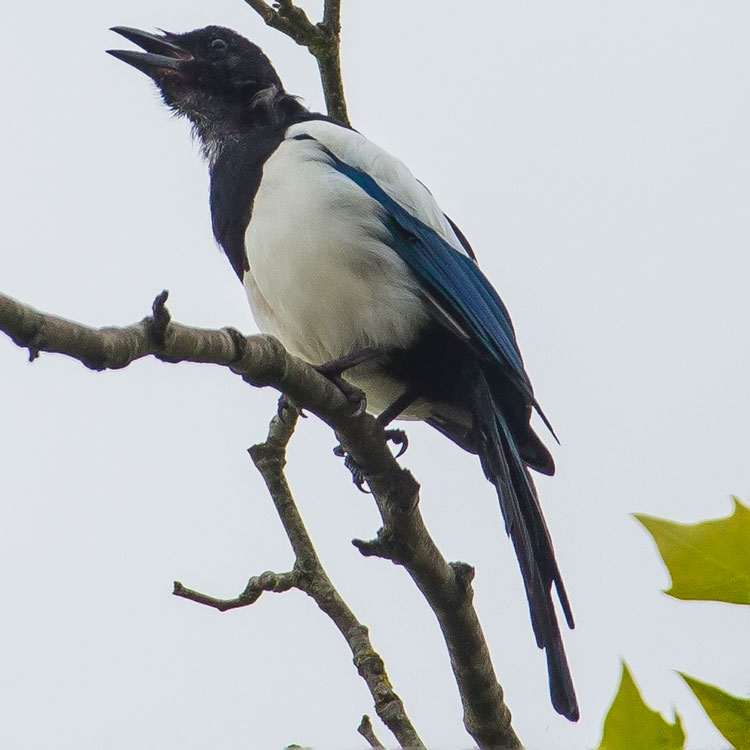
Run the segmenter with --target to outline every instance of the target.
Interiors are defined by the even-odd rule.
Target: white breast
[[[258,324],[264,332],[275,334],[290,351],[318,365],[366,346],[407,347],[427,318],[427,310],[418,295],[417,285],[406,265],[387,245],[376,202],[359,187],[327,164],[318,144],[309,140],[285,140],[265,165],[261,184],[255,199],[252,218],[245,237],[250,269],[244,280]]]
[[[382,221],[382,207],[350,179],[336,170],[318,140],[293,138],[308,131],[341,159],[374,175],[380,185],[403,203],[410,211],[435,228],[453,244],[461,246],[430,193],[396,160],[357,134],[326,122],[296,124],[265,164],[245,239],[249,265],[244,282],[256,320],[262,331],[276,336],[289,351],[316,365],[370,346],[384,349],[409,347],[431,315],[419,292],[419,285],[402,259],[388,246],[389,237]],[[366,391],[371,411],[380,411],[397,397],[403,389],[371,368],[363,366],[346,375]]]

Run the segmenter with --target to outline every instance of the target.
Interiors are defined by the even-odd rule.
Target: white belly
[[[266,163],[261,184],[254,201],[253,216],[245,237],[250,269],[244,279],[256,320],[263,331],[276,335],[290,351],[317,365],[367,346],[390,348],[408,346],[429,317],[426,306],[418,295],[418,284],[402,260],[385,243],[386,239],[377,213],[379,206],[359,187],[319,158],[319,150],[311,146],[309,159],[299,158],[306,141],[285,141]]]
[[[263,332],[276,336],[290,352],[316,365],[370,346],[385,349],[408,347],[429,319],[428,309],[418,294],[418,284],[403,261],[385,243],[386,237],[377,213],[379,205],[354,183],[322,160],[318,148],[310,149],[310,158],[299,158],[306,141],[285,141],[265,164],[261,184],[255,198],[252,218],[246,234],[246,247],[250,269],[243,278],[256,321]],[[381,375],[365,366],[350,374],[353,381],[365,389],[372,411],[381,411],[403,390],[396,383],[384,381]]]

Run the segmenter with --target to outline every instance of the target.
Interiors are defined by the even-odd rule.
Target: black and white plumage
[[[506,526],[518,557],[538,646],[546,650],[552,700],[555,709],[573,721],[578,718],[578,708],[552,599],[554,585],[569,627],[573,627],[572,615],[529,468],[548,474],[554,473],[553,459],[529,424],[532,408],[543,417],[526,374],[507,309],[477,264],[468,242],[406,166],[355,131],[309,110],[286,93],[274,69],[260,48],[230,30],[214,26],[183,34],[152,34],[120,26],[113,29],[146,51],[111,51],[113,55],[151,76],[169,107],[190,120],[210,166],[212,230],[245,288],[260,330],[276,336],[289,351],[317,366],[369,348],[376,354],[348,372],[346,378],[365,391],[370,412],[426,421],[465,449],[478,455],[487,478],[495,485]]]

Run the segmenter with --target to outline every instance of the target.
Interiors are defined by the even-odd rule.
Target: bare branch
[[[289,0],[280,0],[272,6],[263,0],[246,0],[244,1],[262,17],[266,24],[282,32],[298,44],[307,48],[317,61],[328,114],[335,119],[345,124],[350,125],[344,92],[340,61],[340,0],[326,0],[322,23],[313,24],[304,11]]]
[[[245,0],[263,19],[267,25],[280,31],[291,38],[300,45],[308,47],[314,42],[317,31],[317,27],[311,23],[303,9],[297,7],[289,0],[284,0],[274,3],[275,8],[262,0]]]
[[[363,736],[367,740],[371,747],[380,750],[385,750],[385,746],[380,742],[374,732],[370,718],[366,715],[364,715],[357,730],[359,734]]]
[[[485,638],[473,602],[471,583],[474,573],[473,568],[465,563],[447,563],[427,531],[417,507],[419,486],[409,472],[389,463],[366,477],[384,521],[376,539],[368,542],[353,540],[354,545],[364,554],[388,558],[406,569],[428,602],[438,620],[448,651],[464,709],[464,726],[481,748],[520,748],[521,744],[511,725],[511,714],[504,702],[503,691],[496,678]],[[356,453],[356,448],[343,440],[344,447],[361,466],[366,457]],[[374,465],[370,460],[368,469]]]
[[[370,642],[367,628],[358,621],[331,582],[318,557],[292,495],[285,476],[286,448],[295,428],[297,415],[286,409],[282,419],[280,402],[279,414],[272,419],[266,441],[249,449],[250,456],[263,477],[296,557],[293,571],[277,575],[270,571],[250,579],[244,591],[235,599],[220,599],[188,589],[178,582],[174,584],[174,594],[223,611],[251,605],[256,602],[264,591],[281,592],[296,588],[307,593],[330,618],[344,637],[350,647],[355,665],[368,686],[373,697],[376,711],[403,747],[424,748],[406,713],[402,701],[392,688],[382,660]]]
[[[259,14],[268,25],[273,26],[275,17],[277,15],[275,10],[267,3],[262,0],[245,0],[245,2]]]
[[[340,32],[340,0],[325,0],[323,18],[323,24],[328,27],[330,31],[338,35]]]
[[[284,473],[286,447],[296,424],[296,417],[286,413],[283,419],[278,415],[271,421],[267,441],[249,448],[249,452],[265,482],[296,556],[295,567],[297,578],[294,585],[309,595],[330,618],[348,643],[353,656],[353,662],[370,690],[378,715],[403,747],[420,748],[424,746],[406,714],[402,701],[392,688],[382,659],[371,644],[367,628],[359,622],[333,585],[320,561],[297,508]]]
[[[212,362],[229,366],[241,356],[241,342],[246,338],[228,329],[217,331],[195,329],[164,321],[166,295],[162,292],[154,302],[155,315],[145,318],[140,322],[124,328],[109,327],[96,329],[55,316],[40,312],[0,293],[0,328],[18,345],[29,350],[32,361],[42,352],[57,353],[73,357],[92,370],[120,369],[143,357],[151,355],[170,361]]]
[[[232,599],[219,599],[187,588],[179,581],[174,582],[173,594],[222,611],[248,606],[256,602],[264,591],[282,593],[297,586],[299,575],[297,569],[286,573],[279,574],[269,571],[264,572],[259,576],[251,577],[244,591],[237,597]]]
[[[207,330],[187,327],[169,320],[162,293],[154,303],[154,314],[129,327],[95,329],[40,312],[0,294],[0,330],[36,355],[42,351],[66,354],[94,369],[120,368],[148,354],[169,362],[191,361],[223,365],[253,386],[271,386],[287,394],[296,405],[315,414],[332,427],[345,450],[362,469],[384,521],[376,541],[356,543],[365,554],[378,554],[404,566],[429,602],[442,629],[463,704],[465,726],[481,748],[521,747],[511,726],[510,715],[492,668],[488,649],[472,602],[471,567],[461,563],[447,564],[427,532],[418,509],[419,485],[409,471],[399,466],[387,446],[382,428],[370,414],[352,415],[350,402],[335,385],[303,361],[288,354],[276,339],[266,336],[245,337],[233,329]],[[380,658],[373,650],[366,631],[332,588],[327,578],[312,576],[307,562],[294,566],[300,577],[298,583],[334,621],[350,644],[356,665],[374,695],[379,716],[392,729],[394,707],[401,703],[383,688],[389,684]],[[285,502],[289,492],[283,472],[285,446],[291,429],[277,418],[272,424],[267,443],[251,448],[255,461],[275,496]],[[296,555],[304,560],[308,544],[312,552],[312,571],[319,563],[302,524],[300,536],[290,537]],[[404,745],[420,746],[417,739]]]

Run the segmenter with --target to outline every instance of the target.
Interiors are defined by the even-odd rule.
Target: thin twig
[[[385,750],[385,746],[380,742],[375,734],[370,718],[366,715],[364,715],[357,730],[359,734],[365,738],[373,749]]]
[[[262,0],[245,0],[245,2],[259,14],[268,25],[272,25],[272,21],[277,12],[267,3]]]
[[[283,419],[278,415],[271,420],[267,441],[249,448],[249,453],[265,482],[296,556],[295,568],[299,573],[295,586],[309,595],[323,612],[328,615],[349,645],[355,666],[370,690],[377,714],[394,735],[403,748],[424,748],[423,744],[406,713],[402,701],[392,688],[382,659],[372,646],[367,628],[359,622],[330,580],[316,552],[297,507],[286,479],[284,471],[287,445],[297,420],[286,411]]]
[[[298,44],[307,48],[317,61],[328,114],[343,124],[350,125],[343,85],[340,60],[340,0],[326,0],[323,13],[323,20],[317,24],[313,24],[304,11],[289,0],[285,0],[275,3],[275,8],[263,0],[244,0],[248,5],[259,14],[266,24],[288,36]]]
[[[340,34],[340,22],[341,4],[340,0],[325,0],[323,15],[323,24],[336,34]]]
[[[260,575],[250,578],[246,587],[238,597],[231,599],[219,599],[187,588],[179,581],[174,582],[173,594],[222,611],[248,606],[256,602],[264,591],[282,593],[298,586],[299,573],[296,569],[282,574],[267,571]]]
[[[233,599],[218,599],[186,588],[180,582],[175,582],[174,594],[223,611],[250,605],[257,601],[263,591],[285,591],[296,588],[307,593],[330,618],[344,637],[350,647],[355,665],[371,692],[377,713],[403,747],[423,748],[423,744],[407,716],[402,701],[392,688],[382,660],[371,644],[367,628],[358,621],[331,582],[318,557],[290,490],[284,472],[287,445],[294,431],[297,415],[286,409],[282,418],[278,415],[271,420],[266,441],[249,449],[250,456],[264,479],[296,558],[293,571],[281,575],[270,572],[251,578],[242,594]]]

